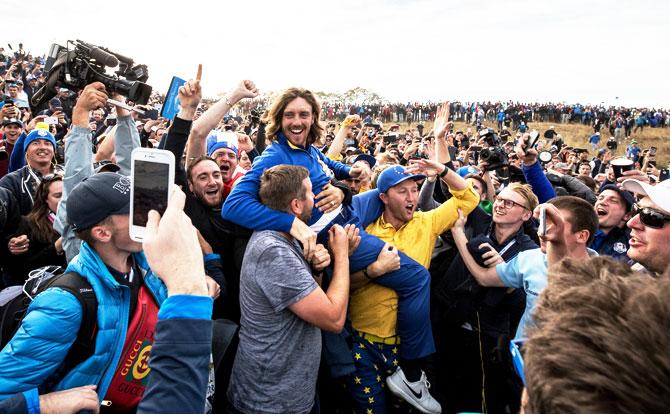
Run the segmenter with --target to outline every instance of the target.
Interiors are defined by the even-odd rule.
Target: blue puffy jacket
[[[53,374],[62,363],[77,335],[82,318],[80,302],[71,294],[59,288],[51,288],[40,294],[32,301],[17,333],[0,353],[0,399],[6,399],[18,392],[23,392],[30,412],[39,412],[38,387]],[[120,359],[127,332],[130,306],[130,289],[116,281],[100,258],[86,243],[82,243],[79,255],[74,258],[67,267],[67,272],[75,272],[86,278],[93,288],[98,302],[96,343],[94,354],[65,375],[53,389],[60,390],[96,383],[98,394],[101,400],[106,393]],[[141,271],[146,286],[160,306],[167,296],[166,286],[150,271],[143,253],[133,254],[133,259]]]

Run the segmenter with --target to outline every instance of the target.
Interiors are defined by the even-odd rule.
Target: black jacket
[[[438,281],[433,291],[434,301],[433,312],[440,324],[448,326],[459,326],[467,322],[473,326],[477,325],[477,312],[479,312],[479,321],[482,331],[494,337],[501,335],[513,336],[519,319],[525,307],[524,291],[517,289],[511,294],[506,294],[507,288],[487,287],[480,286],[468,270],[461,256],[457,253],[451,262],[445,263],[438,269],[431,267],[431,272]],[[505,261],[509,261],[521,251],[537,248],[537,244],[525,233],[524,226],[511,238],[502,244],[496,240],[491,217],[478,207],[468,217],[465,228],[468,240],[488,235],[488,241],[498,252],[510,245],[502,256]]]
[[[54,243],[37,241],[34,236],[32,227],[26,216],[20,218],[20,223],[17,229],[13,235],[7,237],[3,243],[7,242],[9,238],[21,235],[27,235],[29,242],[29,247],[26,253],[18,255],[12,255],[7,263],[4,267],[4,278],[6,286],[19,285],[23,285],[28,276],[30,271],[43,266],[51,265],[66,266],[67,264],[64,254],[57,254]]]
[[[21,215],[26,215],[30,212],[32,208],[37,187],[41,181],[41,175],[38,171],[31,169],[27,164],[21,168],[6,175],[0,179],[0,186],[12,192],[18,205],[19,210]],[[56,166],[56,170],[62,170],[61,166]]]

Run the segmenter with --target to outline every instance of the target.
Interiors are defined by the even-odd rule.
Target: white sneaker
[[[399,367],[391,376],[387,377],[386,382],[389,389],[396,395],[400,397],[417,409],[423,413],[430,414],[441,414],[441,405],[433,398],[429,392],[430,385],[424,372],[422,370],[422,375],[420,380],[416,382],[408,382],[401,368]]]

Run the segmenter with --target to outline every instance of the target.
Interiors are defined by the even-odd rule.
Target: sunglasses
[[[632,210],[633,217],[639,215],[641,223],[648,227],[658,229],[662,229],[666,222],[670,221],[670,216],[663,213],[659,211],[646,207],[641,207],[635,203]]]
[[[512,359],[513,366],[515,371],[522,381],[525,387],[526,383],[524,371],[524,361],[520,349],[523,345],[526,340],[525,338],[510,341],[509,348]]]

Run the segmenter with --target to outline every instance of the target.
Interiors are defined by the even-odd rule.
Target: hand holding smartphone
[[[527,153],[529,149],[534,149],[537,144],[539,140],[540,135],[538,131],[536,130],[532,130],[529,135],[529,137],[525,144],[524,151],[525,152]]]
[[[142,242],[144,238],[149,210],[157,210],[162,216],[166,209],[171,188],[174,183],[175,167],[174,155],[169,151],[156,149],[136,148],[131,154],[131,176],[132,184],[131,188],[130,221],[129,231],[131,240]]]
[[[539,225],[538,230],[538,234],[541,238],[542,237],[546,236],[547,232],[546,213],[546,204],[545,206],[544,204],[540,206]]]

